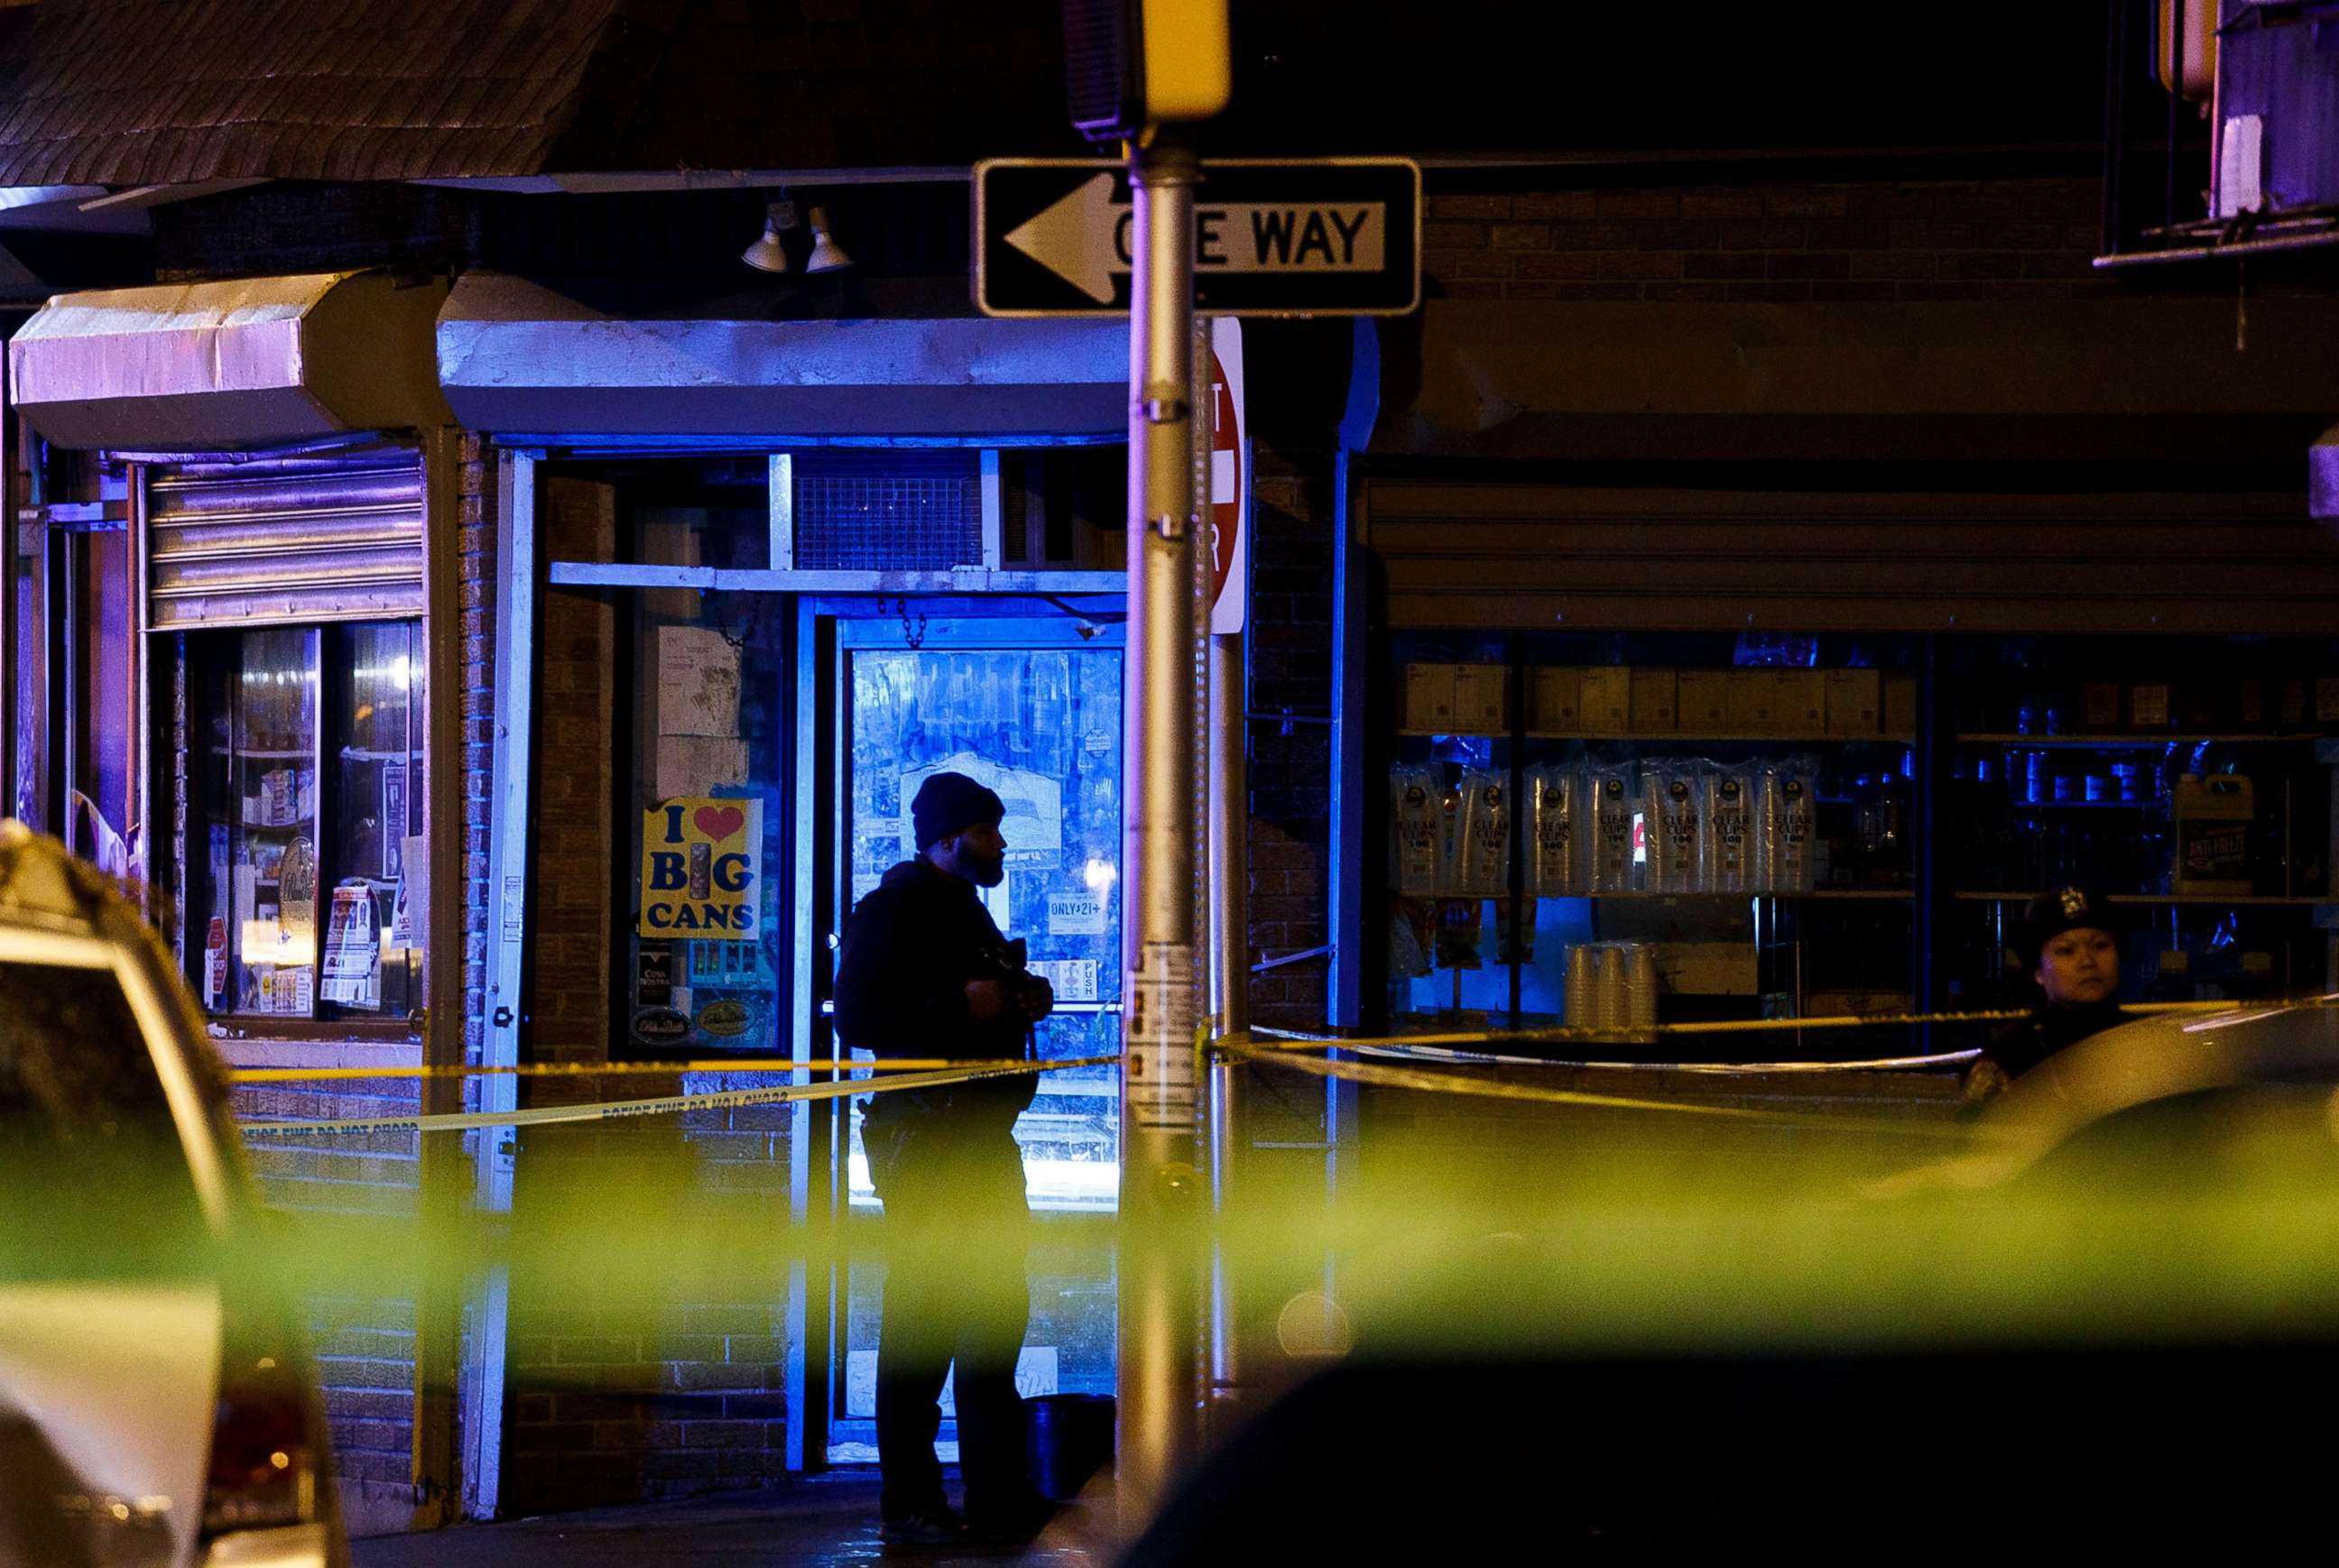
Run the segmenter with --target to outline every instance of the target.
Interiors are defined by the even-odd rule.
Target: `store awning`
[[[1119,321],[1000,321],[982,318],[650,319],[607,314],[524,278],[473,271],[458,281],[438,322],[440,385],[460,424],[487,432],[563,436],[987,437],[1120,434],[1127,429],[1128,329]]]
[[[11,377],[17,409],[44,437],[60,447],[168,450],[229,449],[287,442],[354,431],[429,427],[449,421],[430,357],[430,330],[447,290],[442,281],[410,281],[368,271],[100,291],[56,296],[32,317],[9,342]]]

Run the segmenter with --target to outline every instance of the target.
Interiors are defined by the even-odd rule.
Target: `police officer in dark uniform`
[[[887,1264],[875,1391],[883,1533],[889,1545],[942,1546],[962,1541],[1003,1544],[1031,1539],[1050,1513],[1028,1477],[1023,1415],[1013,1377],[1029,1318],[1024,1170],[1012,1127],[1036,1094],[1036,1078],[1024,1074],[871,1097],[863,1124],[870,1176],[884,1208]],[[911,804],[918,855],[893,868],[855,909],[844,935],[835,993],[835,1023],[845,1044],[887,1056],[991,1060],[1027,1057],[1031,1029],[1053,1007],[1048,981],[1027,971],[1021,942],[1006,942],[976,892],[1004,877],[1003,804],[998,794],[961,773],[941,772],[926,779]],[[966,1515],[950,1508],[934,1450],[942,1388],[953,1366]]]
[[[2043,995],[2030,1016],[1999,1030],[1965,1074],[1962,1096],[1969,1109],[1979,1107],[2055,1052],[2129,1019],[2117,1002],[2120,960],[2118,928],[2109,904],[2099,892],[2077,885],[2049,889],[2029,902],[2022,912],[2019,937],[2021,960]]]

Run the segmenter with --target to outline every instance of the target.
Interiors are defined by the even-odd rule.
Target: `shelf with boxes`
[[[2328,883],[2322,833],[2308,845],[2303,825],[2327,823],[2328,774],[2311,744],[2210,737],[2051,746],[1993,736],[1959,740],[1948,783],[1948,871],[1956,881],[1977,880],[1987,889],[2081,882],[2117,895],[2229,898],[2309,896]]]
[[[1526,735],[1535,738],[1604,740],[1663,736],[1730,741],[1906,739],[1913,735],[1917,723],[1915,677],[1907,672],[1861,668],[1713,668],[1610,666],[1539,666],[1522,671]],[[1501,664],[1415,661],[1405,666],[1401,735],[1510,735],[1510,669]]]
[[[1384,744],[1392,852],[1385,922],[1391,1022],[1507,1013],[1517,1021],[1588,1021],[1581,965],[1643,962],[1631,1016],[1696,1019],[1791,1015],[1811,986],[1907,999],[1916,894],[1911,852],[1916,685],[1905,656],[1881,669],[1851,646],[1797,666],[1723,665],[1745,652],[1714,637],[1600,634],[1508,638],[1434,633],[1394,639],[1395,731]]]
[[[2170,732],[2151,734],[2081,734],[1959,733],[1952,738],[1960,745],[1998,745],[2024,747],[2144,750],[2168,745],[2283,745],[2314,741],[2325,737],[2317,732],[2204,734]]]
[[[2329,912],[2334,742],[2327,731],[2339,725],[2339,678],[2292,673],[2328,666],[2339,647],[2297,639],[2251,637],[2118,640],[2069,636],[1944,647],[1942,710],[1949,730],[1939,759],[1942,840],[1934,853],[1944,910],[1939,965],[1949,988],[1969,1000],[2028,1001],[2036,992],[2011,956],[2020,909],[2042,888],[2068,883],[2095,887],[2119,911],[2123,995],[2135,1000],[2254,999],[2327,986],[2338,952],[2324,925]]]
[[[1731,892],[1658,890],[1622,890],[1574,895],[1597,900],[1653,900],[1778,898],[1824,900],[1907,902],[1914,897],[1913,889],[1858,889],[1814,888],[1793,891],[1770,889]]]
[[[2289,907],[2338,907],[2324,898],[2298,895],[2216,894],[2144,894],[2113,893],[2105,895],[2108,903],[2143,907],[2285,908]],[[2022,904],[2036,896],[2037,890],[1959,890],[1951,894],[1952,901],[1998,904]]]
[[[1875,739],[1911,735],[1916,725],[1914,681],[1900,672],[1858,669],[1775,668],[1722,669],[1653,666],[1542,666],[1527,672],[1529,735],[1555,738],[1636,738],[1652,735],[1758,741],[1779,739]]]
[[[2214,646],[2198,661],[2169,658],[2164,651],[2149,665],[2179,673],[2116,679],[2081,677],[2050,683],[2038,678],[2041,672],[2070,666],[2052,655],[2032,661],[2015,676],[1967,689],[1959,713],[1959,739],[2048,745],[2087,745],[2097,740],[2139,744],[2159,740],[2235,743],[2311,738],[2318,726],[2339,726],[2339,676],[2291,675],[2271,656],[2256,661],[2254,667],[2235,666],[2231,646]]]

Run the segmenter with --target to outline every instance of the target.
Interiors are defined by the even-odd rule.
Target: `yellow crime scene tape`
[[[1717,1076],[1767,1076],[1835,1072],[1913,1070],[1962,1065],[1979,1056],[1981,1047],[1930,1054],[1834,1061],[1791,1060],[1742,1063],[1674,1061],[1614,1061],[1592,1060],[1570,1060],[1428,1046],[1389,1046],[1361,1043],[1354,1048],[1359,1054],[1401,1060],[1447,1062],[1462,1065],[1552,1068],[1609,1071],[1665,1072]]]
[[[1557,1026],[1510,1031],[1484,1030],[1368,1036],[1350,1036],[1265,1028],[1253,1028],[1250,1035],[1288,1051],[1467,1046],[1492,1043],[1635,1043],[1653,1037],[1683,1037],[2012,1021],[2033,1016],[2028,1009],[1836,1015],[1823,1017],[1705,1021],[1622,1027]],[[1516,1058],[1519,1065],[1613,1068],[1643,1070],[1843,1070],[1869,1064],[1829,1061],[1752,1064],[1564,1061],[1542,1058]],[[2221,1001],[2127,1005],[2124,1011],[2137,1015],[2233,1011],[2265,1005]],[[1928,1064],[1967,1053],[1939,1053],[1935,1056],[1879,1059],[1895,1064]],[[2285,1006],[2321,1006],[2332,998],[2278,1004]]]
[[[1870,1132],[1968,1141],[1976,1132],[1967,1124],[1803,1114],[1742,1106],[1721,1106],[1547,1088],[1508,1080],[1461,1077],[1454,1073],[1327,1060],[1315,1056],[1237,1046],[1224,1049],[1238,1059],[1298,1070],[1316,1076],[1415,1090],[1601,1109],[1621,1109],[1692,1116],[1774,1127],[1815,1129],[1839,1132]]]
[[[824,1100],[875,1092],[939,1087],[983,1080],[1100,1065],[1119,1060],[1111,1055],[1041,1061],[1022,1060],[911,1074],[883,1080],[840,1080],[824,1084],[792,1084],[765,1088],[507,1110],[315,1120],[246,1121],[239,1129],[245,1139],[260,1139],[392,1131],[457,1131],[492,1127],[550,1125]]]
[[[1421,1090],[1554,1104],[1694,1115],[1850,1130],[1870,1123],[1837,1117],[1801,1117],[1772,1110],[1552,1089],[1439,1071],[1326,1060],[1321,1053],[1342,1050],[1453,1068],[1492,1066],[1701,1073],[1718,1076],[1918,1070],[1959,1064],[1979,1053],[1975,1050],[1860,1060],[1737,1063],[1572,1060],[1455,1049],[1497,1043],[1638,1043],[1660,1037],[2000,1022],[2030,1016],[2026,1009],[1957,1012],[1877,1014],[1649,1025],[1630,1029],[1567,1027],[1375,1036],[1333,1036],[1264,1028],[1216,1036],[1217,1018],[1203,1019],[1194,1034],[1198,1059],[1210,1054],[1324,1076]],[[463,1130],[487,1127],[554,1124],[832,1099],[1110,1064],[1118,1054],[1055,1060],[952,1061],[943,1059],[803,1062],[778,1058],[716,1059],[659,1063],[565,1063],[238,1070],[229,1075],[235,1084],[485,1076],[589,1077],[709,1072],[884,1072],[896,1076],[508,1110],[352,1119],[245,1122],[241,1130],[247,1139],[307,1137],[360,1132]],[[2247,1004],[2213,1001],[2138,1004],[2127,1010],[2138,1014],[2231,1012]],[[2339,999],[2327,996],[2284,1005],[2328,1007]],[[1915,1125],[1876,1121],[1877,1129],[1907,1134]]]
[[[227,1077],[232,1084],[248,1084],[506,1076],[533,1078],[567,1077],[646,1076],[714,1072],[735,1073],[783,1072],[894,1072],[1029,1067],[1027,1059],[968,1060],[943,1058],[798,1061],[785,1058],[743,1058],[644,1062],[401,1065],[327,1068],[265,1068],[232,1070]]]

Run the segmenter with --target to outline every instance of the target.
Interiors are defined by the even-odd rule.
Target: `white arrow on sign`
[[[1287,273],[1376,273],[1385,267],[1387,212],[1384,202],[1197,202],[1195,209],[1197,272]],[[1004,236],[1006,243],[1062,277],[1100,304],[1114,300],[1113,277],[1131,271],[1131,208],[1127,201],[1115,202],[1113,175],[1100,173]]]

